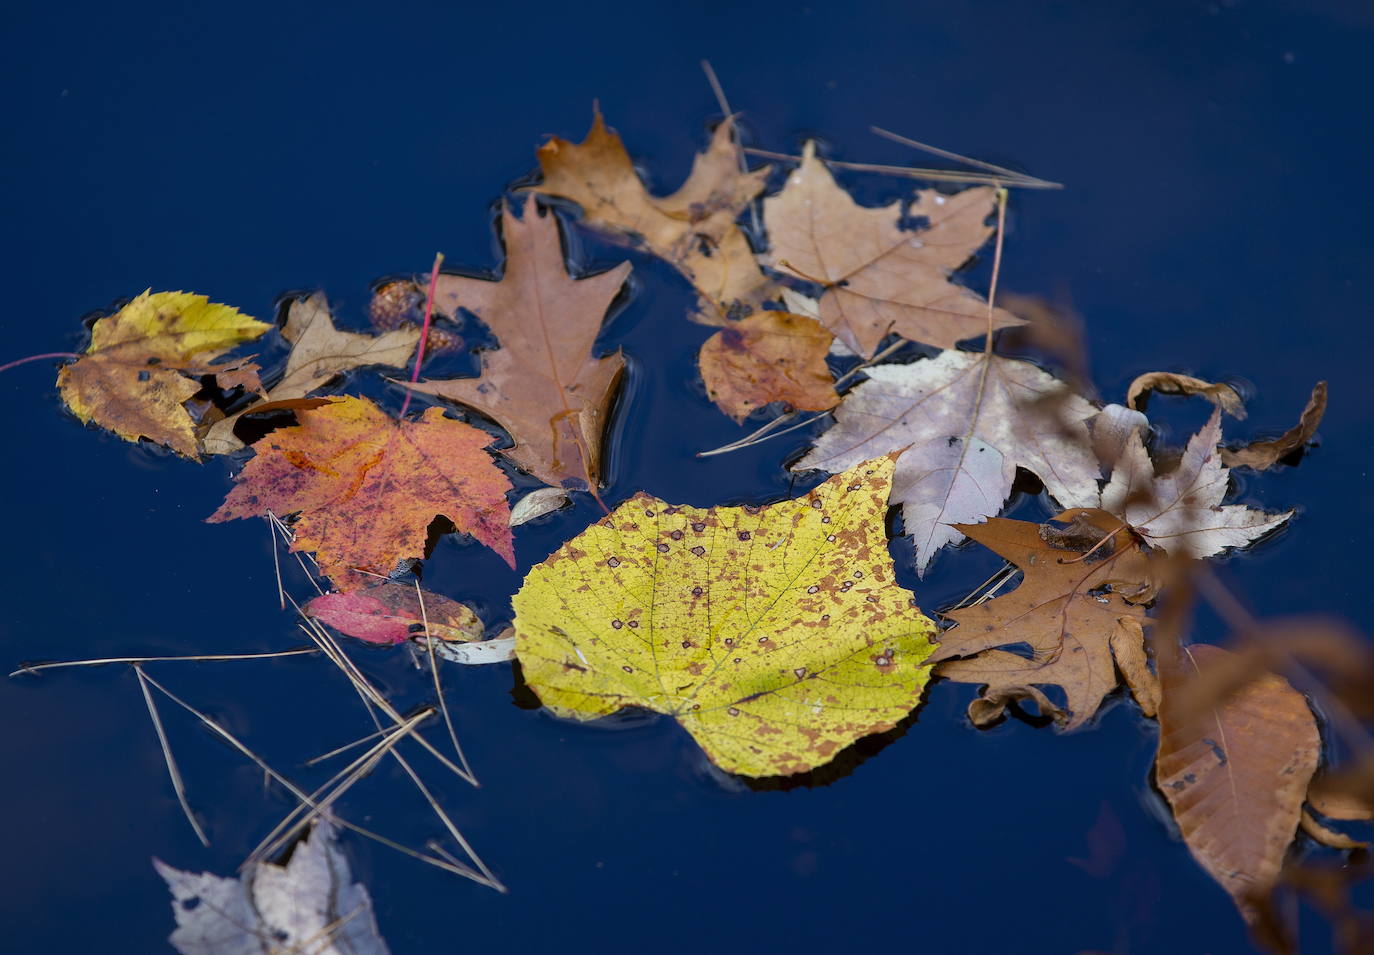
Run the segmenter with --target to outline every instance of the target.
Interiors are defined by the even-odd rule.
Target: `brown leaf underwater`
[[[752,172],[741,172],[739,153],[733,139],[733,121],[728,118],[715,129],[708,151],[697,156],[689,177],[677,191],[666,197],[654,197],[645,187],[618,135],[607,127],[598,108],[584,142],[575,144],[554,136],[537,151],[544,179],[535,191],[572,200],[581,207],[588,226],[641,242],[649,251],[678,268],[707,303],[698,318],[718,324],[736,307],[753,308],[774,295],[772,284],[757,265],[752,247],[735,220],[764,188],[768,166]]]
[[[1304,798],[1318,762],[1320,741],[1316,722],[1305,698],[1278,675],[1264,675],[1206,713],[1182,720],[1174,702],[1181,688],[1230,656],[1228,651],[1201,643],[1179,648],[1177,664],[1159,663],[1163,695],[1159,717],[1160,737],[1154,776],[1196,861],[1229,893],[1248,923],[1257,920],[1257,900],[1268,895],[1277,882],[1287,848],[1298,829]]]
[[[600,457],[609,408],[625,362],[619,350],[599,358],[592,354],[605,315],[630,273],[630,263],[579,280],[567,272],[560,243],[558,222],[552,210],[541,213],[531,195],[519,220],[506,207],[501,220],[507,259],[499,282],[443,273],[435,284],[435,307],[450,315],[463,307],[485,322],[499,341],[499,348],[482,352],[481,375],[476,378],[429,380],[407,386],[414,391],[460,403],[489,417],[510,434],[516,444],[500,453],[549,485],[594,490],[600,482]]]
[[[823,411],[833,407],[840,399],[825,360],[833,337],[812,318],[768,309],[754,313],[723,328],[701,346],[698,363],[709,397],[727,414],[739,422],[759,408],[773,402],[783,402],[789,410]]]

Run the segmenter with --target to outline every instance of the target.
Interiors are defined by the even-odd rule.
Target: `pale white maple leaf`
[[[980,522],[999,512],[1009,495],[1017,466],[1035,473],[1058,503],[1066,507],[1096,506],[1100,473],[1085,422],[1098,412],[1090,403],[1033,364],[992,355],[949,350],[928,361],[866,368],[867,379],[849,392],[834,412],[835,425],[817,440],[812,450],[793,468],[839,472],[865,460],[901,450],[890,500],[902,506],[905,530],[916,542],[916,568],[921,574],[940,547],[963,538],[950,524]]]
[[[1241,547],[1283,524],[1293,513],[1270,514],[1241,505],[1222,505],[1229,483],[1229,470],[1222,465],[1219,447],[1221,437],[1220,410],[1215,411],[1206,426],[1191,438],[1177,467],[1165,475],[1157,475],[1138,431],[1131,434],[1101,496],[1101,507],[1125,520],[1149,543],[1173,554],[1196,558],[1210,557],[1229,547]]]

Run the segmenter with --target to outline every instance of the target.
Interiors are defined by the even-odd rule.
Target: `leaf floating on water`
[[[531,196],[519,220],[506,208],[502,220],[507,259],[503,278],[498,282],[455,275],[440,275],[435,286],[436,308],[453,315],[460,306],[477,315],[497,335],[501,348],[482,353],[482,372],[479,378],[426,381],[407,387],[469,406],[494,420],[513,436],[515,447],[501,451],[517,465],[553,486],[595,488],[599,482],[600,456],[610,403],[625,363],[620,351],[597,358],[592,353],[605,314],[630,273],[629,262],[595,276],[576,279],[567,273],[560,245],[558,223],[552,212],[540,215]]]
[[[307,839],[296,846],[286,866],[251,862],[241,879],[178,870],[154,858],[153,865],[171,890],[177,927],[168,941],[182,955],[267,955],[290,952],[294,955],[388,955],[388,948],[380,935],[370,897],[364,885],[353,881],[347,860],[336,844],[333,827],[321,819],[315,823]]]
[[[1189,442],[1178,467],[1166,474],[1157,476],[1138,432],[1130,435],[1121,458],[1101,496],[1101,507],[1126,520],[1146,541],[1176,555],[1198,558],[1209,557],[1229,547],[1241,547],[1283,524],[1294,513],[1269,514],[1240,505],[1221,505],[1229,486],[1228,470],[1221,463],[1218,448],[1221,436],[1219,407],[1204,427]]]
[[[963,537],[954,524],[979,522],[998,512],[1009,495],[1018,465],[1038,475],[1052,496],[1067,508],[1097,505],[1099,469],[1084,422],[1098,413],[1092,405],[1033,364],[999,357],[951,350],[931,359],[904,365],[879,365],[866,369],[867,379],[845,395],[835,412],[835,426],[818,438],[813,448],[793,469],[840,470],[879,455],[902,450],[893,484],[893,503],[903,506],[904,529],[915,541],[917,570],[923,572],[938,549]]]
[[[215,423],[206,433],[203,444],[206,454],[226,454],[245,446],[232,432],[241,415],[267,410],[266,406],[283,407],[280,402],[299,399],[324,386],[344,372],[371,365],[402,367],[416,354],[419,337],[419,329],[403,328],[375,336],[338,330],[334,323],[324,293],[316,292],[307,298],[294,300],[288,308],[282,335],[292,345],[282,377],[270,390],[265,399]]]
[[[773,309],[754,313],[723,328],[702,345],[698,364],[710,398],[727,414],[739,422],[759,408],[777,400],[787,404],[790,410],[824,411],[840,401],[825,359],[834,336],[810,318]]]
[[[1209,382],[1183,374],[1167,372],[1151,372],[1139,376],[1128,386],[1127,405],[1131,410],[1140,410],[1150,392],[1155,391],[1162,393],[1204,397],[1226,412],[1239,419],[1246,418],[1246,412],[1240,395],[1230,384]]]
[[[383,581],[364,590],[347,593],[330,593],[313,598],[303,608],[305,615],[316,618],[345,634],[376,644],[397,644],[415,637],[431,636],[439,640],[461,642],[481,640],[484,630],[482,622],[468,606],[445,597],[427,592],[418,592],[413,585],[392,581]]]
[[[934,627],[895,580],[883,528],[893,462],[881,457],[836,476],[801,497],[761,507],[699,508],[669,505],[641,492],[533,568],[514,600],[517,652],[527,683],[555,714],[586,721],[633,705],[672,715],[688,730],[715,764],[729,772],[752,776],[796,774],[822,766],[855,740],[890,729],[917,705],[927,677]]]
[[[1267,441],[1257,441],[1236,449],[1222,448],[1220,453],[1223,464],[1229,467],[1246,467],[1258,470],[1270,469],[1282,459],[1292,454],[1310,442],[1325,413],[1327,402],[1327,384],[1323,381],[1316,384],[1297,424],[1278,438]]]
[[[764,215],[771,242],[770,263],[781,271],[818,284],[825,289],[819,305],[820,321],[854,352],[870,358],[888,333],[944,348],[987,332],[989,305],[973,291],[948,281],[952,272],[967,261],[994,231],[986,222],[996,207],[995,190],[989,187],[970,188],[949,197],[934,190],[919,191],[908,215],[925,219],[925,227],[909,231],[900,227],[903,216],[898,200],[881,208],[860,207],[834,180],[824,163],[815,156],[814,142],[807,144],[801,165],[790,175],[782,192],[764,200]],[[1023,320],[1002,309],[993,309],[993,329],[1023,324]]]
[[[443,409],[429,408],[419,420],[394,420],[365,398],[347,397],[324,407],[298,412],[299,425],[275,431],[255,445],[256,454],[246,465],[225,502],[208,520],[215,522],[266,515],[269,510],[281,516],[298,513],[292,551],[314,551],[321,570],[341,590],[356,591],[374,580],[357,571],[385,577],[400,560],[423,557],[429,524],[440,515],[515,565],[506,499],[510,484],[484,449],[492,436],[465,423],[444,417]]]
[[[714,308],[703,312],[703,320],[722,321],[710,312],[726,313],[736,305],[753,308],[772,296],[772,285],[759,268],[748,240],[735,221],[763,189],[770,168],[742,172],[729,117],[717,127],[708,150],[697,156],[687,182],[673,195],[661,198],[649,195],[618,135],[606,127],[598,109],[586,138],[580,145],[555,137],[537,150],[545,182],[534,188],[541,193],[568,198],[580,205],[589,226],[642,241],[649,251],[676,266]]]
[[[144,292],[114,315],[99,320],[93,325],[91,342],[85,354],[59,371],[58,384],[63,400],[82,422],[93,422],[133,442],[145,437],[192,459],[199,457],[195,422],[184,403],[201,390],[200,375],[225,375],[223,387],[256,384],[256,374],[245,377],[244,364],[213,365],[209,362],[237,344],[257,338],[271,327],[226,305],[212,303],[204,296],[187,292]]]
[[[1150,589],[1151,572],[1144,554],[1128,533],[1108,538],[1122,523],[1099,510],[1068,513],[1089,536],[1071,546],[1056,546],[1059,532],[1052,526],[996,518],[979,525],[959,525],[959,530],[1014,564],[1025,576],[1013,592],[948,614],[959,625],[944,632],[933,660],[942,662],[936,674],[960,682],[985,684],[979,698],[970,705],[969,716],[980,727],[999,720],[1009,702],[1029,698],[1067,729],[1078,728],[1096,713],[1104,697],[1118,686],[1117,668],[1122,669],[1144,711],[1153,713],[1159,691],[1144,656],[1143,609],[1126,598]],[[1066,710],[1052,704],[1035,686],[1060,686],[1066,696]],[[998,648],[1029,646],[1031,656]]]
[[[563,508],[569,501],[568,492],[562,488],[546,487],[533,490],[523,496],[512,508],[509,524],[512,528]]]
[[[1197,644],[1180,648],[1177,668],[1161,664],[1160,742],[1155,769],[1155,781],[1168,802],[1189,849],[1205,870],[1228,892],[1248,922],[1256,918],[1255,903],[1273,890],[1288,846],[1298,827],[1304,798],[1318,762],[1320,743],[1317,725],[1305,698],[1280,677],[1268,673],[1208,710],[1189,719],[1180,719],[1174,701],[1189,681],[1205,676],[1209,667],[1226,661],[1231,654],[1217,647]]]

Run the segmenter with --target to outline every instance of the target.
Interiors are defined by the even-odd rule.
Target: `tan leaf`
[[[840,401],[825,360],[833,336],[813,319],[781,311],[768,310],[755,313],[722,329],[703,344],[699,356],[700,370],[710,398],[738,423],[758,408],[775,401],[785,402],[791,410],[825,411]]]
[[[960,525],[959,530],[1016,565],[1025,575],[1020,587],[1008,594],[946,614],[959,625],[944,632],[932,660],[941,661],[937,674],[959,682],[986,684],[979,698],[970,708],[970,717],[980,724],[999,718],[1007,702],[1028,696],[1025,687],[1059,685],[1065,692],[1067,708],[1047,712],[1038,692],[1032,695],[1046,715],[1055,716],[1068,730],[1080,726],[1095,714],[1103,698],[1118,685],[1117,666],[1129,673],[1131,686],[1145,707],[1152,697],[1140,625],[1144,611],[1123,597],[1121,591],[1132,591],[1151,576],[1146,557],[1130,537],[1121,533],[1090,553],[1056,548],[1045,540],[1039,524],[994,518],[980,525]],[[1121,523],[1103,512],[1081,512],[1108,533]],[[995,648],[1028,645],[1030,656]]]
[[[1168,394],[1195,395],[1203,397],[1238,419],[1244,419],[1246,414],[1241,397],[1233,387],[1224,383],[1213,383],[1182,374],[1166,372],[1151,372],[1139,376],[1128,386],[1127,405],[1132,410],[1143,410],[1144,399],[1153,391]]]
[[[410,386],[413,390],[455,401],[481,412],[509,432],[516,444],[502,453],[549,485],[595,489],[599,482],[600,453],[609,406],[625,362],[619,351],[597,358],[592,352],[606,312],[630,273],[629,262],[594,276],[576,280],[565,269],[556,216],[539,212],[532,195],[526,202],[522,219],[503,209],[502,230],[507,256],[504,274],[498,282],[456,275],[440,275],[435,287],[435,303],[448,315],[463,306],[489,326],[501,348],[483,352],[481,376],[474,378],[426,381]]]
[[[1266,441],[1257,441],[1236,449],[1220,449],[1221,460],[1227,467],[1247,467],[1257,470],[1265,470],[1274,466],[1278,461],[1304,446],[1311,440],[1325,413],[1327,402],[1327,384],[1323,380],[1315,385],[1298,423],[1278,438]]]
[[[893,487],[893,503],[902,505],[905,531],[916,541],[916,568],[922,572],[943,545],[963,539],[954,524],[978,522],[998,512],[1009,494],[1018,465],[1040,476],[1050,494],[1066,507],[1096,505],[1100,473],[1084,422],[1097,410],[1045,372],[1030,363],[950,349],[931,359],[904,365],[878,365],[865,370],[868,379],[847,393],[835,411],[835,424],[794,468],[835,472],[880,455],[903,449]]]
[[[1320,742],[1316,723],[1304,697],[1273,673],[1259,678],[1209,712],[1184,721],[1171,703],[1181,687],[1230,655],[1225,650],[1199,643],[1180,649],[1177,667],[1160,664],[1163,695],[1160,711],[1160,741],[1154,774],[1194,858],[1230,895],[1248,921],[1254,922],[1258,912],[1251,899],[1267,895],[1278,879],[1284,855],[1298,828],[1304,796],[1317,765]]]
[[[748,241],[735,219],[763,189],[769,167],[742,173],[730,118],[717,127],[707,152],[698,155],[688,179],[676,193],[662,198],[649,195],[618,135],[606,127],[598,109],[586,139],[578,145],[554,136],[537,151],[545,182],[534,188],[539,192],[571,199],[582,207],[586,223],[601,230],[642,241],[648,250],[677,267],[713,307],[702,314],[708,320],[714,311],[728,312],[732,306],[755,307],[773,295],[772,284],[760,271]]]
[[[927,226],[914,230],[902,230],[900,201],[878,209],[859,206],[835,181],[808,142],[802,163],[789,177],[783,191],[764,200],[765,220],[771,241],[770,263],[778,269],[824,287],[819,309],[821,322],[856,353],[870,358],[888,333],[945,348],[987,332],[989,305],[977,293],[949,281],[950,274],[969,259],[994,231],[986,222],[995,207],[995,191],[989,187],[970,188],[950,197],[930,189],[918,193],[908,215],[926,218]],[[1002,309],[993,309],[993,328],[1023,324],[1022,320]]]
[[[1101,507],[1125,519],[1146,541],[1173,554],[1196,558],[1208,557],[1230,547],[1241,547],[1283,524],[1293,512],[1272,515],[1240,505],[1221,505],[1229,485],[1228,471],[1221,465],[1218,447],[1221,437],[1219,408],[1204,428],[1190,440],[1178,467],[1166,474],[1157,476],[1138,432],[1131,433],[1122,456],[1101,496]]]
[[[307,298],[294,300],[288,308],[282,336],[292,344],[283,375],[271,388],[262,402],[251,405],[215,423],[205,434],[202,443],[207,454],[227,454],[242,448],[243,444],[232,432],[242,414],[264,411],[262,405],[303,398],[344,372],[370,365],[402,367],[415,355],[419,338],[419,329],[403,328],[375,336],[338,330],[335,326],[324,293],[316,292]]]

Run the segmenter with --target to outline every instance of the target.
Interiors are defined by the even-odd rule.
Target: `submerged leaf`
[[[251,862],[240,879],[178,870],[154,858],[153,865],[171,889],[177,928],[168,940],[181,955],[274,955],[291,951],[294,955],[387,955],[388,949],[379,933],[369,893],[361,883],[353,882],[349,864],[337,846],[331,824],[317,820],[306,840],[297,845],[285,866]]]
[[[394,420],[365,398],[347,397],[322,408],[299,412],[300,425],[277,430],[255,445],[256,454],[237,477],[238,482],[219,509],[207,520],[214,522],[265,515],[269,510],[281,517],[297,513],[292,551],[314,551],[321,570],[342,590],[356,590],[392,572],[399,560],[423,557],[429,524],[440,515],[514,564],[506,494],[510,483],[483,449],[492,439],[488,434],[462,422],[446,418],[441,408],[429,408],[419,420]]]
[[[916,609],[910,593],[896,584],[882,524],[894,463],[881,457],[836,476],[799,498],[760,507],[675,507],[641,493],[533,568],[514,600],[517,652],[527,683],[554,713],[586,721],[634,705],[675,716],[722,770],[752,776],[795,774],[823,765],[860,737],[890,729],[917,705],[927,679],[934,625]]]
[[[1188,682],[1205,675],[1209,667],[1226,661],[1230,653],[1217,647],[1197,644],[1180,648],[1177,666],[1160,665],[1163,696],[1159,717],[1160,738],[1155,770],[1156,783],[1168,802],[1189,849],[1200,864],[1228,892],[1249,922],[1256,917],[1255,905],[1275,886],[1287,848],[1298,829],[1303,801],[1318,762],[1320,743],[1317,725],[1305,698],[1280,677],[1270,673],[1252,682],[1206,712],[1182,719],[1174,702]]]
[[[245,446],[232,432],[242,415],[267,410],[266,406],[281,407],[280,402],[302,399],[311,392],[324,386],[344,372],[370,365],[402,367],[415,355],[419,338],[419,329],[403,328],[375,336],[338,330],[335,326],[324,293],[316,292],[307,298],[293,300],[288,309],[281,335],[292,345],[283,374],[263,400],[215,423],[206,433],[203,444],[206,454],[229,454]]]
[[[959,625],[944,632],[933,659],[942,662],[936,674],[960,682],[985,684],[979,699],[970,705],[970,717],[981,726],[1000,718],[1008,702],[1027,697],[1068,729],[1079,727],[1096,713],[1104,697],[1118,686],[1117,667],[1125,674],[1143,710],[1152,714],[1159,694],[1145,658],[1142,609],[1126,598],[1149,586],[1150,572],[1145,556],[1129,534],[1121,533],[1121,522],[1100,511],[1076,511],[1077,526],[1097,533],[1073,548],[1057,546],[1053,527],[997,518],[980,525],[960,525],[959,530],[1019,567],[1025,578],[1013,592],[948,614]],[[1034,686],[1061,686],[1066,696],[1067,712],[1054,706]],[[1024,647],[1029,647],[1029,656],[1006,649]]]
[[[484,632],[483,624],[473,611],[464,604],[436,594],[418,591],[413,585],[392,581],[383,581],[362,591],[324,594],[311,599],[303,608],[304,615],[318,619],[342,633],[376,644],[397,644],[416,637],[432,636],[438,640],[464,642],[480,640]]]
[[[671,196],[660,198],[649,195],[617,134],[606,127],[598,109],[586,139],[578,145],[554,136],[537,151],[544,179],[537,192],[567,198],[581,205],[587,224],[612,233],[640,239],[651,252],[677,267],[706,299],[723,313],[738,304],[753,308],[771,295],[771,284],[759,268],[747,239],[735,220],[764,187],[769,169],[741,172],[738,150],[732,139],[733,122],[728,118],[717,127],[707,152],[698,155],[688,180]]]
[[[825,360],[833,337],[812,318],[774,310],[759,311],[726,327],[702,344],[698,364],[710,398],[726,413],[739,422],[755,410],[774,401],[784,402],[792,410],[826,411],[840,401]]]
[[[211,303],[207,297],[190,293],[145,291],[114,315],[96,321],[87,353],[59,371],[58,384],[63,399],[80,421],[92,421],[133,442],[145,437],[190,458],[199,457],[195,423],[184,404],[202,388],[195,376],[231,373],[223,387],[254,384],[257,376],[246,377],[241,365],[213,365],[209,362],[237,344],[258,337],[271,327],[226,305]]]
[[[498,282],[455,275],[440,275],[435,285],[435,307],[450,315],[465,307],[488,325],[501,344],[498,350],[482,352],[482,370],[479,378],[427,381],[407,387],[469,406],[494,420],[512,435],[516,446],[501,452],[549,485],[595,489],[599,482],[600,456],[610,403],[625,363],[619,351],[597,358],[592,353],[604,316],[631,271],[628,263],[594,276],[576,280],[567,273],[559,241],[558,222],[552,213],[540,215],[531,196],[520,220],[504,209],[502,220],[507,259],[503,278]]]
[[[922,573],[940,547],[963,538],[953,524],[978,522],[998,512],[1009,495],[1018,465],[1038,475],[1051,495],[1067,508],[1097,504],[1099,470],[1084,421],[1097,413],[1093,406],[1043,371],[1027,362],[952,350],[931,359],[904,365],[880,365],[865,369],[868,378],[848,393],[835,411],[835,426],[818,438],[812,450],[793,469],[816,468],[834,472],[882,454],[902,450],[893,484],[892,501],[903,506],[904,529],[915,540],[917,569]]]
[[[919,192],[907,215],[925,219],[925,227],[912,230],[900,228],[903,217],[899,201],[878,209],[859,206],[836,182],[809,142],[800,166],[789,176],[783,191],[764,200],[765,219],[771,243],[770,262],[778,269],[824,287],[819,307],[820,321],[857,354],[870,358],[888,333],[944,348],[987,332],[990,306],[975,292],[948,281],[952,272],[967,261],[994,231],[985,222],[995,209],[995,191],[989,187],[970,188],[950,197],[930,189]],[[1023,320],[1000,308],[991,309],[993,329],[1023,324]]]
[[[1173,554],[1196,558],[1209,557],[1229,547],[1241,547],[1283,524],[1294,512],[1272,515],[1240,505],[1221,505],[1229,485],[1228,470],[1221,464],[1219,450],[1221,409],[1215,410],[1207,425],[1190,440],[1178,466],[1167,474],[1157,476],[1138,432],[1132,433],[1106,487],[1101,494],[1101,507],[1126,520],[1146,541]]]

